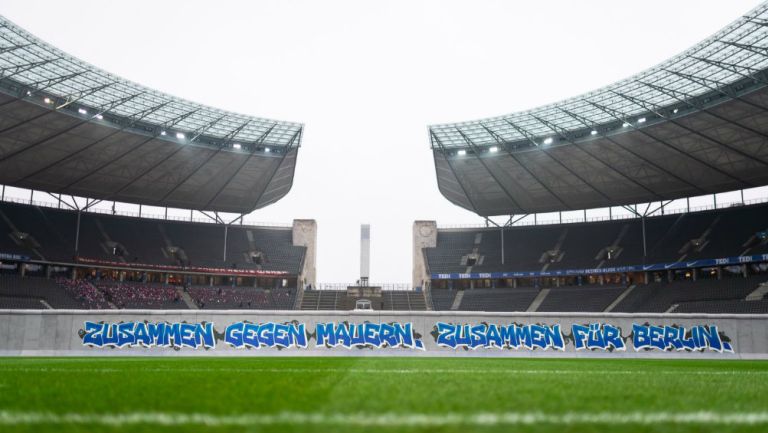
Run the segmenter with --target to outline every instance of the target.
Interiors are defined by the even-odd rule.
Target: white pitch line
[[[704,376],[737,376],[768,375],[768,370],[762,371],[702,370],[601,370],[569,370],[527,369],[523,370],[513,369],[385,369],[363,368],[268,368],[196,368],[140,368],[136,371],[147,372],[172,373],[187,372],[199,373],[216,372],[251,373],[301,373],[314,374],[333,373],[356,374],[468,374],[499,375],[602,375],[668,375],[683,376],[687,375]],[[12,367],[6,368],[0,367],[0,372],[36,372],[77,373],[123,373],[132,369],[103,368],[31,367]]]
[[[707,411],[689,412],[632,412],[626,413],[604,412],[572,412],[557,414],[538,412],[517,412],[464,414],[451,412],[447,413],[373,413],[331,414],[319,413],[285,412],[274,414],[255,414],[223,415],[155,412],[134,412],[109,414],[26,412],[0,411],[0,425],[28,425],[51,424],[57,425],[74,424],[120,426],[142,424],[169,426],[198,425],[210,427],[226,426],[303,425],[325,425],[371,427],[434,427],[460,425],[476,426],[521,425],[549,424],[556,425],[590,424],[613,425],[639,424],[643,425],[674,424],[763,425],[768,423],[768,412],[741,412],[723,413]]]

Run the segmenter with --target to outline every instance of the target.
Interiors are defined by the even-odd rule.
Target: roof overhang
[[[484,216],[538,213],[597,208],[676,199],[768,185],[768,47],[768,6],[766,2],[710,38],[679,56],[634,77],[581,96],[550,105],[501,117],[429,127],[439,189],[453,203]]]
[[[0,16],[0,184],[95,199],[218,212],[247,213],[277,201],[290,191],[303,130],[301,124],[238,114],[199,104],[156,91],[118,77],[61,52]]]

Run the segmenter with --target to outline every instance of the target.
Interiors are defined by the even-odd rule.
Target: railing
[[[405,283],[368,283],[367,287],[380,287],[384,291],[408,291],[412,290],[411,284]],[[318,283],[314,288],[318,290],[347,290],[348,287],[358,287],[360,284],[352,283]]]
[[[634,214],[628,213],[626,214],[586,217],[588,218],[566,218],[554,220],[541,220],[535,219],[532,221],[528,218],[510,225],[514,227],[552,225],[612,221],[631,219],[639,219],[640,217]],[[694,212],[698,212],[764,203],[768,203],[768,197],[761,197],[761,198],[739,201],[731,201],[709,205],[695,206],[685,206],[665,207],[663,215],[673,215]],[[483,223],[468,223],[466,224],[438,224],[437,229],[465,229],[492,228],[496,226]],[[662,215],[660,210],[646,216],[650,217]]]

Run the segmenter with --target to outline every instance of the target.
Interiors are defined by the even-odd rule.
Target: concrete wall
[[[430,275],[428,271],[426,262],[424,257],[423,248],[432,248],[436,247],[437,241],[437,226],[435,221],[414,221],[412,233],[413,239],[413,247],[412,252],[413,256],[412,281],[412,287],[423,286],[424,282],[430,281]]]
[[[27,355],[62,355],[219,356],[233,355],[246,356],[463,356],[486,357],[552,357],[768,359],[768,315],[614,314],[485,313],[467,312],[329,312],[325,313],[297,311],[162,311],[0,310],[0,356]],[[138,327],[159,323],[211,324],[214,347],[208,348],[142,346],[127,344],[121,348],[111,346],[91,347],[84,345],[84,334],[88,333],[93,339],[94,332],[86,332],[86,322],[113,324],[124,323],[135,338]],[[440,322],[458,325],[494,324],[504,328],[514,324],[521,329],[527,329],[533,337],[526,343],[522,333],[517,348],[458,345],[454,348],[438,344],[448,333],[438,327]],[[347,348],[341,345],[335,347],[317,346],[317,323],[354,324],[371,323],[371,341],[384,340],[382,323],[391,330],[395,322],[405,331],[409,325],[413,342],[405,338],[394,340],[399,347],[388,347],[380,343],[365,343]],[[232,334],[226,329],[244,322],[260,325],[267,323],[288,324],[296,329],[303,323],[306,347],[299,347],[289,342],[282,348],[274,346],[278,333],[267,326],[262,327],[262,348],[235,348],[230,343]],[[698,344],[693,350],[682,347],[675,349],[673,343],[681,343],[674,336],[681,326],[685,328],[683,339],[692,344],[691,329],[698,326],[717,326],[716,339],[731,346],[717,351],[711,344]],[[633,333],[633,326],[656,325],[655,340],[661,342],[665,333],[669,333],[668,349],[648,348],[636,350],[634,344],[642,333]],[[541,329],[555,330],[558,324],[563,346],[558,349],[557,344],[544,344]],[[598,341],[620,343],[624,348],[608,347],[576,350],[577,339],[584,344]],[[599,324],[596,333],[574,338],[574,326],[594,324]],[[616,326],[617,337],[611,338],[606,332],[605,324]],[[543,349],[537,346],[536,341],[550,347]],[[706,342],[704,338],[699,338],[698,343]]]
[[[305,255],[303,267],[299,276],[299,292],[308,284],[316,285],[316,255],[317,241],[317,224],[315,220],[293,220],[292,239],[294,246],[303,246],[307,248]]]

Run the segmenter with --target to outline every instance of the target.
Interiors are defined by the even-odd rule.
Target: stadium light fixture
[[[234,145],[233,143],[233,148],[236,149],[240,150],[242,148],[241,144],[237,143],[235,143]]]
[[[673,114],[677,114],[678,113],[678,109],[676,108],[673,110]]]
[[[26,96],[31,96],[31,93],[28,89],[26,92]]]
[[[490,153],[494,153],[498,152],[498,147],[494,146],[490,148],[489,147],[489,151]]]
[[[456,153],[460,156],[465,156],[466,154],[466,150],[460,150]]]
[[[272,150],[268,147],[266,147],[265,150],[266,153],[270,153],[271,151]]]
[[[549,138],[544,139],[543,143],[544,145],[548,145],[552,144],[553,140],[551,137],[547,137]]]
[[[638,119],[638,123],[644,123],[646,122],[646,118],[644,117]]]
[[[593,130],[589,133],[594,136],[595,134],[596,136],[598,132],[597,130]]]
[[[177,132],[176,134],[176,138],[180,140],[186,139],[185,138],[185,134],[180,132]]]
[[[161,131],[160,135],[163,136],[165,136],[167,134],[166,131]]]
[[[52,102],[52,100],[50,98],[46,97],[45,99],[44,97],[44,102],[47,104],[51,104]]]
[[[630,123],[626,122],[624,122],[622,126],[623,127],[625,128],[630,126]]]
[[[96,114],[95,117],[99,120],[103,120],[103,115],[101,114]]]
[[[78,111],[79,113],[84,115],[87,114],[87,110],[83,109],[84,108],[79,108]]]

